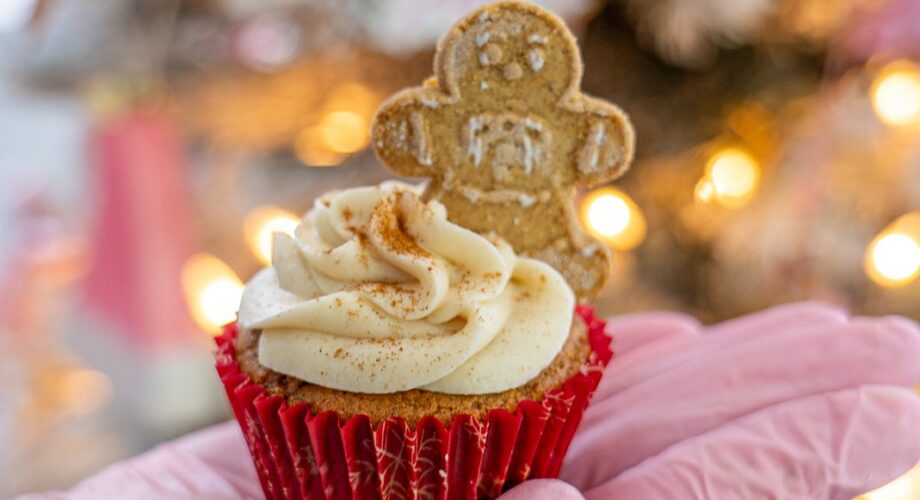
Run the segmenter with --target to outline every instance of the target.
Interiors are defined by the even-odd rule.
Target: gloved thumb
[[[574,487],[569,484],[557,479],[534,479],[525,482],[513,488],[502,495],[498,500],[585,500],[582,494]]]

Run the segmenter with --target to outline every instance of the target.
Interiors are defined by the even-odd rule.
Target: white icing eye
[[[539,48],[532,48],[527,55],[528,63],[531,69],[535,72],[537,72],[541,70],[545,63],[545,54],[543,50]]]
[[[498,45],[492,44],[486,44],[480,51],[478,55],[478,60],[481,66],[487,66],[500,63],[503,53],[502,49]]]

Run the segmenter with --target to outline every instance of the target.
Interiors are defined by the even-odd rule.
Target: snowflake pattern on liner
[[[414,428],[398,417],[388,418],[376,426],[362,415],[344,419],[330,411],[314,415],[303,404],[290,406],[241,373],[235,359],[236,324],[226,326],[215,351],[218,371],[239,421],[267,499],[283,499],[292,495],[307,498],[363,498],[367,495],[396,499],[490,498],[529,478],[558,476],[564,454],[605,366],[612,356],[603,321],[595,317],[590,307],[578,306],[576,315],[587,325],[592,353],[580,371],[559,388],[547,392],[540,401],[522,401],[515,412],[494,409],[483,420],[461,414],[448,426],[433,417],[423,418]]]
[[[419,500],[437,499],[437,491],[445,489],[442,485],[439,489],[438,485],[443,484],[446,477],[446,472],[442,469],[431,459],[429,455],[436,455],[440,454],[440,440],[433,436],[427,436],[417,444],[417,461],[420,466],[420,470],[417,482],[419,486],[416,492]]]
[[[381,490],[385,498],[390,498],[396,500],[404,500],[410,496],[409,486],[401,479],[411,476],[411,458],[414,447],[415,433],[406,433],[401,427],[402,422],[395,419],[389,419],[384,423],[381,442],[377,446],[378,467],[382,466],[379,471],[382,482]]]
[[[358,459],[354,461],[355,469],[349,471],[349,481],[353,490],[357,490],[360,486],[372,484],[374,478],[379,476],[376,463],[363,459]],[[365,439],[360,444],[367,450],[377,452],[376,448],[373,442],[369,439]]]

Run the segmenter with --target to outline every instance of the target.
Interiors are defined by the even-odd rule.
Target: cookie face
[[[566,93],[576,89],[581,77],[581,68],[576,45],[569,31],[556,19],[530,5],[519,5],[508,9],[497,4],[471,15],[460,21],[440,42],[435,64],[439,80],[445,82],[448,92],[472,100],[483,98],[487,100],[513,98],[522,99],[529,104],[538,104],[545,101],[557,101]]]
[[[479,232],[494,232],[508,240],[520,254],[538,257],[557,267],[580,297],[595,295],[606,284],[611,266],[608,248],[581,232],[572,205],[573,188],[611,180],[624,172],[633,154],[633,130],[624,114],[615,106],[580,93],[582,67],[575,40],[560,19],[532,4],[509,2],[487,5],[461,20],[440,41],[435,59],[436,76],[421,87],[404,90],[387,101],[377,113],[372,130],[372,145],[381,161],[398,174],[432,178],[426,195],[447,205],[449,219]]]

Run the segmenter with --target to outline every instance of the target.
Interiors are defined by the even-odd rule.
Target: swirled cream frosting
[[[516,256],[510,246],[500,239],[483,236],[447,221],[445,207],[436,201],[424,202],[413,187],[397,183],[375,186],[350,189],[323,195],[303,218],[293,237],[275,234],[272,266],[258,272],[246,286],[239,313],[239,325],[246,329],[260,329],[258,360],[266,367],[313,384],[344,391],[368,393],[388,393],[417,389],[453,394],[484,394],[504,391],[526,384],[548,366],[565,343],[571,328],[575,298],[572,291],[558,272],[544,262]]]

